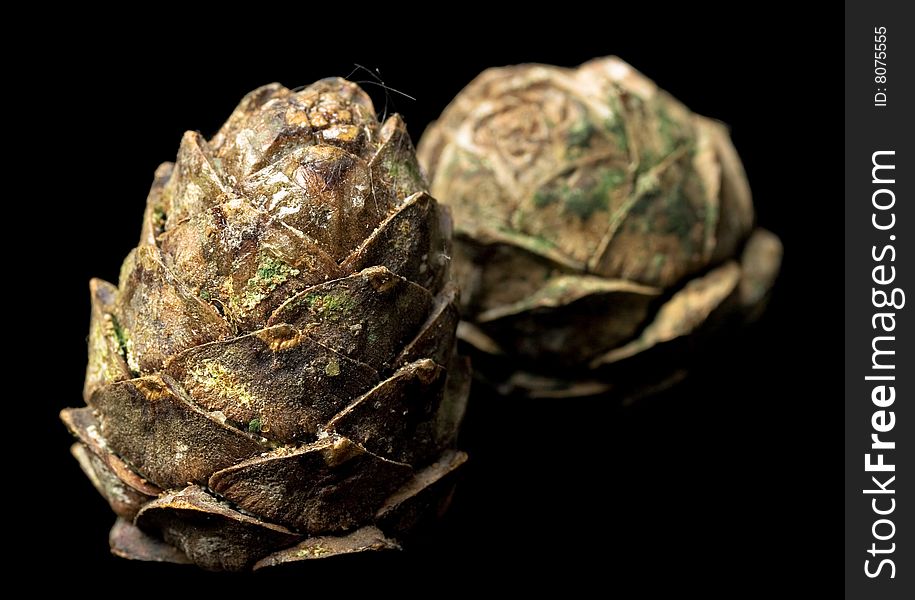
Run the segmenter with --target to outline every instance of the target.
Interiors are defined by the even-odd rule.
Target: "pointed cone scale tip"
[[[376,514],[376,523],[385,531],[393,535],[407,535],[422,523],[432,521],[447,508],[455,482],[455,477],[468,458],[466,453],[458,451],[448,451],[432,464],[418,472],[398,490],[387,499]]]
[[[740,302],[752,316],[770,293],[778,275],[783,254],[783,246],[778,237],[766,230],[757,228],[748,239],[741,258]]]
[[[126,559],[151,562],[161,562],[179,564],[191,564],[190,559],[178,549],[145,533],[130,522],[120,517],[111,530],[109,536],[109,543],[112,554]]]
[[[452,284],[447,284],[435,299],[433,308],[426,321],[420,328],[415,338],[408,342],[400,353],[393,361],[393,366],[400,366],[422,358],[427,357],[442,365],[448,364],[454,349],[454,343],[460,315],[457,303],[457,288]]]
[[[88,360],[83,394],[84,400],[89,398],[96,389],[106,384],[131,378],[131,374],[125,359],[125,354],[120,341],[118,322],[113,313],[118,297],[118,289],[109,283],[99,279],[91,279],[90,284],[91,316],[88,343]]]
[[[71,453],[78,462],[84,473],[96,489],[105,499],[109,504],[113,512],[120,517],[131,520],[134,518],[143,505],[154,497],[141,493],[124,483],[104,461],[90,451],[86,445],[79,443],[71,445]]]
[[[740,279],[740,267],[734,262],[729,262],[703,276],[691,281],[660,308],[655,318],[635,340],[596,359],[592,364],[598,366],[617,362],[645,351],[655,346],[687,335],[699,328],[709,317],[734,291]]]
[[[360,444],[371,452],[388,459],[409,464],[421,462],[435,446],[434,429],[430,424],[438,410],[444,392],[447,371],[428,358],[403,366],[388,379],[369,391],[331,419],[325,427],[327,431],[342,435]],[[398,419],[392,419],[390,415],[398,415]]]
[[[449,366],[443,401],[439,407],[434,420],[433,435],[436,442],[436,450],[440,451],[456,446],[460,427],[463,421],[471,391],[472,371],[470,358],[455,356]]]
[[[106,440],[102,437],[98,421],[92,409],[88,407],[73,409],[65,409],[61,411],[60,417],[69,430],[81,443],[94,456],[116,477],[125,485],[142,495],[154,497],[161,493],[161,489],[137,473],[119,456],[112,451]]]

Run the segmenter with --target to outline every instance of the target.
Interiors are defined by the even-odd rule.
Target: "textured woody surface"
[[[575,69],[532,64],[486,70],[462,90],[420,140],[419,157],[430,178],[432,193],[452,208],[456,224],[454,267],[462,292],[462,337],[482,354],[476,365],[486,368],[487,356],[506,356],[515,371],[506,386],[535,395],[593,394],[621,384],[627,376],[619,362],[696,332],[728,316],[757,314],[778,273],[782,246],[773,234],[754,228],[753,204],[743,168],[724,125],[695,114],[624,62],[610,57],[591,61]]]
[[[465,360],[453,355],[457,317],[455,288],[449,283],[451,216],[429,196],[404,124],[397,114],[379,124],[370,100],[358,86],[341,79],[326,79],[297,92],[272,83],[248,94],[211,141],[192,131],[184,134],[176,161],[159,167],[147,201],[140,242],[125,260],[117,286],[95,279],[90,284],[92,307],[84,408],[66,409],[60,417],[78,440],[71,450],[85,473],[119,517],[110,535],[111,550],[119,556],[152,561],[191,562],[211,570],[244,570],[361,551],[400,548],[394,538],[408,533],[389,508],[413,497],[424,498],[419,517],[434,516],[450,493],[454,471],[467,457],[454,449],[468,391],[469,370]]]

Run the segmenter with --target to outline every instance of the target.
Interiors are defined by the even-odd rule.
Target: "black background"
[[[26,210],[48,211],[49,241],[63,262],[39,299],[54,316],[53,366],[40,374],[42,393],[29,400],[41,415],[33,432],[40,437],[41,491],[31,539],[50,546],[55,572],[83,572],[87,582],[115,578],[152,590],[248,583],[268,594],[292,584],[304,595],[326,587],[398,586],[432,594],[427,579],[447,588],[483,585],[484,575],[509,586],[559,582],[568,591],[594,582],[609,591],[635,584],[647,595],[661,587],[741,595],[748,589],[774,593],[798,576],[820,591],[825,584],[818,567],[825,559],[838,564],[841,524],[839,513],[840,367],[814,368],[818,361],[839,366],[842,297],[839,161],[841,64],[838,21],[767,6],[765,11],[733,17],[710,10],[650,7],[635,15],[608,8],[588,15],[580,7],[527,22],[496,24],[482,11],[443,30],[440,17],[409,27],[384,6],[367,15],[338,6],[333,19],[263,7],[228,27],[186,21],[179,28],[142,33],[126,27],[85,26],[47,36],[59,51],[33,68],[44,99],[40,144],[47,143],[41,169],[55,191],[51,205],[34,198]],[[385,83],[416,98],[387,94],[388,109],[404,114],[415,140],[461,87],[486,66],[535,61],[571,66],[607,54],[618,54],[696,111],[729,122],[753,189],[760,224],[780,234],[787,251],[776,295],[764,320],[716,349],[681,389],[624,409],[605,402],[509,401],[475,392],[461,443],[473,457],[449,515],[434,538],[409,554],[315,562],[294,575],[213,576],[189,568],[127,562],[108,555],[106,530],[114,518],[68,454],[70,438],[55,416],[60,407],[80,405],[88,318],[88,279],[95,275],[115,282],[120,262],[137,240],[146,193],[156,165],[174,158],[182,131],[195,128],[211,136],[246,91],[275,79],[292,88],[326,76],[351,74],[356,63],[378,70]],[[372,84],[366,86],[381,113],[387,95]],[[363,71],[352,79],[371,80]]]

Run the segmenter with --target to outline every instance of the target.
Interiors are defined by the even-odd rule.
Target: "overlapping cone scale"
[[[424,519],[435,516],[450,495],[454,472],[467,456],[454,448],[468,393],[469,369],[465,360],[454,355],[457,295],[449,277],[451,218],[428,193],[403,121],[396,115],[379,124],[369,97],[354,83],[327,78],[297,92],[273,83],[249,93],[212,140],[190,131],[182,139],[176,162],[160,166],[148,197],[139,244],[125,259],[117,286],[95,279],[90,284],[92,310],[83,408],[65,409],[60,416],[77,439],[72,454],[119,518],[109,537],[114,554],[142,560],[193,563],[210,570],[247,570],[360,551],[399,548],[399,540]]]

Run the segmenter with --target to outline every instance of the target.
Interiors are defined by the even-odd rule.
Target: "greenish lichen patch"
[[[109,315],[113,334],[117,342],[119,351],[126,362],[127,348],[129,341],[125,331],[120,325],[116,317]]]
[[[599,210],[606,210],[610,204],[610,196],[626,179],[626,174],[617,169],[602,169],[599,173],[596,184],[578,197],[570,197],[566,202],[566,210],[581,219],[586,219]]]
[[[533,199],[533,203],[536,208],[544,208],[555,202],[558,199],[558,195],[552,190],[541,188],[534,193]]]
[[[271,293],[275,288],[290,278],[299,274],[299,270],[292,267],[270,254],[262,253],[259,257],[259,261],[255,275],[247,280],[241,299],[241,305],[248,310],[252,309]]]
[[[590,175],[588,182],[572,187],[564,183],[558,187],[543,186],[533,194],[532,202],[535,208],[544,209],[556,203],[561,203],[562,211],[566,214],[574,215],[583,220],[590,218],[595,212],[607,210],[610,204],[611,194],[626,181],[626,174],[620,168],[603,168]]]
[[[269,255],[265,255],[259,264],[255,278],[253,278],[258,285],[275,285],[281,283],[286,280],[288,274],[298,274],[298,270],[290,268],[287,264]],[[253,283],[249,279],[249,284]]]
[[[686,241],[690,236],[693,226],[697,222],[697,218],[688,199],[683,197],[684,191],[681,182],[672,185],[668,190],[662,191],[659,187],[655,187],[651,182],[657,182],[657,178],[648,178],[644,175],[638,183],[646,183],[642,186],[637,186],[637,190],[641,189],[641,194],[636,195],[637,201],[633,202],[628,214],[629,228],[647,234],[652,232],[662,234],[670,234]]]
[[[693,226],[696,222],[696,216],[690,208],[688,200],[682,197],[682,188],[678,185],[672,188],[665,199],[666,232],[671,233],[684,240],[689,237]]]
[[[572,189],[563,188],[563,205],[565,213],[574,215],[583,220],[590,218],[595,212],[608,210],[612,192],[620,186],[625,180],[625,173],[620,170],[607,168],[599,171],[596,181],[588,188],[577,187]]]
[[[569,145],[574,148],[585,148],[589,146],[592,136],[595,132],[595,128],[587,118],[582,118],[574,123],[571,128],[567,131],[566,140]]]
[[[167,218],[167,215],[163,207],[159,206],[155,206],[152,210],[152,226],[156,235],[159,235],[164,232]]]
[[[311,311],[317,315],[323,320],[329,320],[334,321],[339,320],[356,307],[356,300],[344,291],[339,292],[330,294],[306,294],[304,300],[308,305]]]
[[[133,351],[133,344],[128,333],[120,324],[114,315],[109,314],[110,330],[116,341],[119,353],[127,365],[129,370],[134,377],[139,376],[140,370],[137,358]]]
[[[595,212],[606,207],[607,202],[595,194],[591,194],[579,188],[565,189],[564,208],[565,212],[576,216],[583,220],[587,219]]]
[[[392,181],[396,184],[400,182],[406,182],[407,186],[399,186],[419,189],[425,186],[422,175],[415,160],[403,157],[403,155],[396,154],[384,161],[384,165],[387,172]]]

